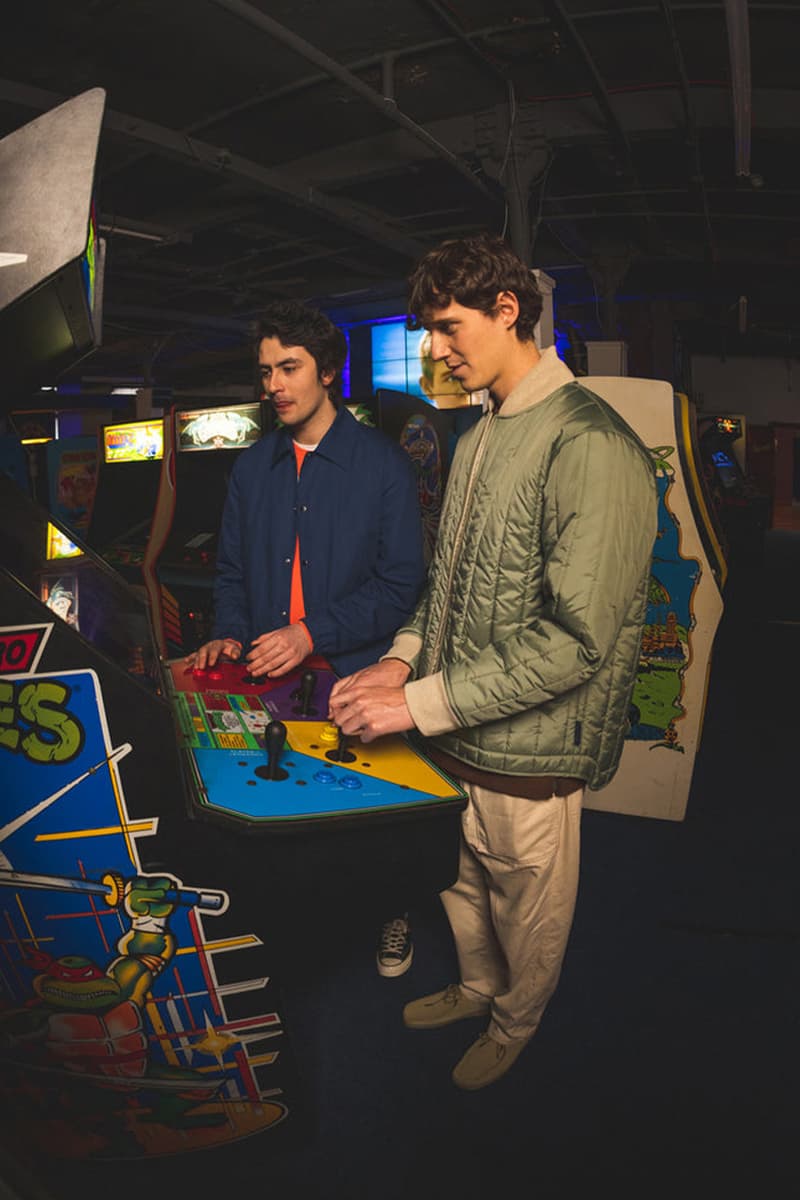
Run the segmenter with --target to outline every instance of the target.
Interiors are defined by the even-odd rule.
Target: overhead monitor
[[[145,420],[105,426],[103,430],[103,447],[104,463],[126,463],[159,460],[163,457],[163,420]]]
[[[242,449],[258,441],[263,433],[261,404],[257,401],[235,405],[226,405],[221,407],[178,410],[175,415],[175,427],[176,445],[179,452],[189,452]]]
[[[450,375],[443,361],[434,361],[431,355],[430,335],[425,329],[411,330],[406,328],[405,317],[375,323],[371,328],[372,390],[386,389],[418,397],[434,407],[444,409],[464,407],[472,404],[471,395],[463,389],[458,380]]]
[[[95,164],[105,104],[105,91],[97,87],[65,102],[0,140],[0,263],[0,359],[3,363],[4,387],[15,388],[50,382],[100,344],[104,255],[104,241],[97,236],[97,219],[93,201]]]

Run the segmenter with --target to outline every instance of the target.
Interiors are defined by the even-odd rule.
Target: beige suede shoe
[[[482,1033],[467,1051],[452,1072],[452,1078],[455,1085],[466,1090],[476,1090],[494,1082],[505,1074],[512,1066],[520,1053],[527,1044],[528,1039],[521,1039],[508,1043],[501,1043],[492,1038],[488,1033]]]
[[[487,1015],[490,1006],[488,1001],[477,1001],[467,996],[458,984],[451,984],[444,990],[408,1003],[403,1010],[403,1019],[406,1027],[420,1029],[441,1027],[461,1019]]]

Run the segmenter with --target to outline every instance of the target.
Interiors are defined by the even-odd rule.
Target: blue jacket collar
[[[354,444],[354,437],[359,423],[343,404],[337,411],[334,421],[313,453],[324,457],[346,471],[351,463]],[[271,465],[275,465],[292,451],[292,435],[288,429],[284,428],[277,431]]]

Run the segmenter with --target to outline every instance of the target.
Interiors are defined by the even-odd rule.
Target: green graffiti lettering
[[[69,694],[69,688],[52,680],[25,684],[19,694],[19,711],[24,720],[34,727],[22,738],[22,747],[27,757],[39,763],[69,761],[79,753],[84,741],[84,730],[76,718],[64,710],[63,705]]]

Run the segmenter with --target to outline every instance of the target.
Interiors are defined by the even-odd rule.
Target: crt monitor
[[[49,382],[78,362],[99,344],[101,335],[102,290],[105,246],[97,231],[97,217],[93,202],[94,170],[105,103],[104,89],[95,88],[53,109],[0,140],[0,262],[0,352],[7,392]]]

